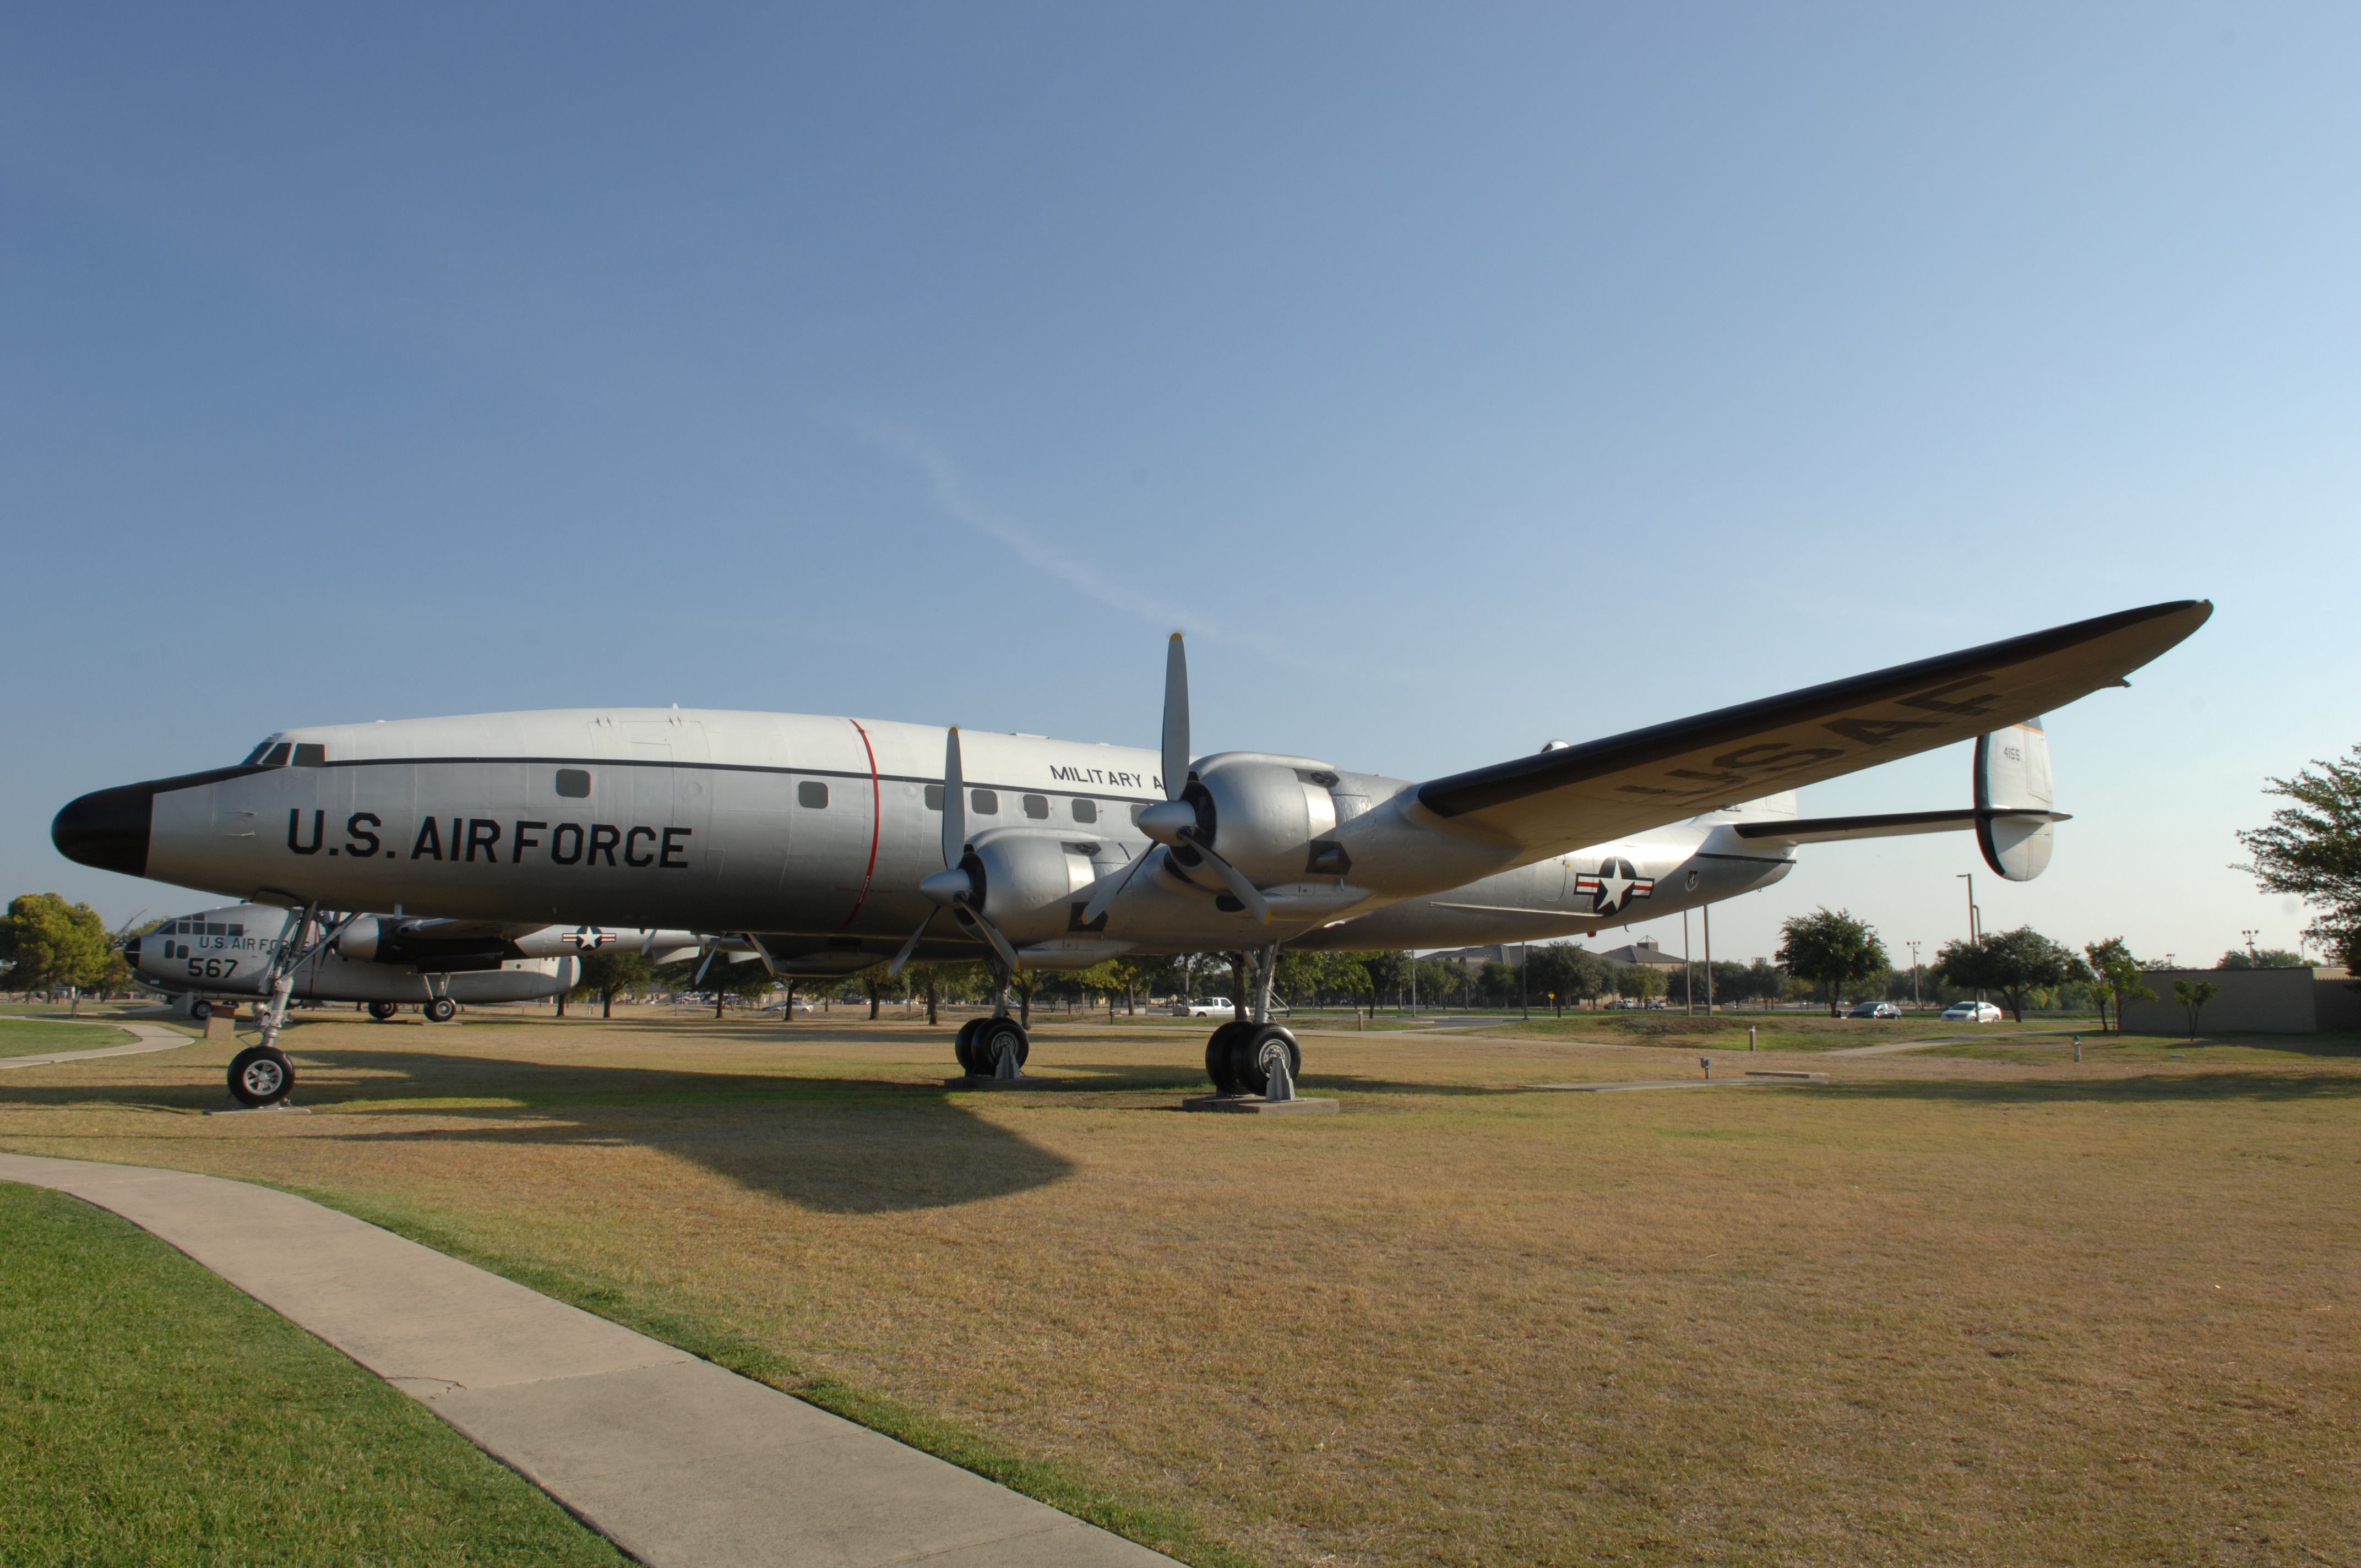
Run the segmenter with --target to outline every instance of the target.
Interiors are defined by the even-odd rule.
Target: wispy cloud
[[[1251,646],[1270,654],[1280,652],[1264,639],[1149,594],[1122,577],[1043,543],[1016,520],[980,499],[947,455],[916,432],[881,421],[854,416],[845,422],[855,433],[924,477],[939,509],[955,521],[998,543],[1027,565],[1050,576],[1099,602],[1165,630],[1172,629]]]

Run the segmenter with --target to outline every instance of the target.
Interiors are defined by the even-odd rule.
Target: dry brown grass
[[[310,1021],[290,1035],[313,1117],[198,1117],[219,1100],[227,1046],[15,1073],[0,1083],[0,1146],[280,1181],[431,1234],[476,1255],[868,1389],[1197,1521],[1211,1539],[1272,1563],[2355,1562],[2361,1548],[2361,1060],[2262,1047],[2183,1056],[2086,1041],[2089,1061],[1785,1058],[1837,1075],[1829,1088],[1591,1094],[1526,1091],[1532,1082],[1695,1075],[1695,1052],[1394,1034],[1307,1039],[1307,1090],[1343,1097],[1345,1115],[1279,1122],[1174,1113],[1195,1085],[1193,1035],[1049,1024],[1035,1058],[1068,1092],[945,1093],[944,1036],[912,1025],[642,1019],[443,1027]]]

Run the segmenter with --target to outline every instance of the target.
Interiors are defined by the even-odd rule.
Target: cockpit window
[[[282,741],[272,746],[261,759],[261,765],[268,767],[286,766],[291,749],[291,743]]]
[[[299,767],[321,767],[325,765],[324,746],[319,743],[299,743],[293,749],[292,765]]]
[[[260,763],[273,743],[267,738],[252,750],[240,765],[248,766]]]

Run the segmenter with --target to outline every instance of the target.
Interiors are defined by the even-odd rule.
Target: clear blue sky
[[[2361,741],[2352,609],[2361,480],[2360,11],[2329,6],[1066,7],[41,6],[0,16],[0,505],[10,677],[0,689],[0,893],[56,887],[118,916],[201,901],[68,864],[47,843],[52,811],[82,789],[232,761],[280,725],[547,706],[663,702],[871,715],[1152,744],[1164,630],[1191,630],[1199,748],[1269,747],[1421,777],[2137,603],[2210,596],[2214,622],[2143,676],[2052,718],[2066,828],[2051,874],[2022,888],[1978,877],[1988,920],[2211,959],[2250,926],[2290,944],[2303,917],[2229,869],[2266,776]],[[1777,918],[1828,902],[1930,943],[1959,934],[1972,845],[1961,838],[1818,850],[1787,883],[1724,909],[1718,955],[1767,953]],[[1908,809],[1965,802],[1967,755],[1956,750],[1814,791],[1812,809]]]

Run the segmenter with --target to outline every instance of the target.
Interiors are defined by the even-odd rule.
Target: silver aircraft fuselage
[[[583,708],[286,729],[240,766],[104,792],[77,803],[78,860],[240,899],[466,919],[752,932],[782,971],[847,972],[891,953],[931,910],[917,884],[940,870],[944,729],[887,721],[717,710]],[[1516,865],[1514,850],[1440,840],[1436,860],[1375,888],[1316,870],[1272,889],[1273,920],[1260,925],[1159,850],[1137,888],[1090,930],[1080,920],[1090,889],[1151,847],[1134,817],[1166,796],[1158,753],[1108,745],[963,731],[970,838],[1016,835],[1050,878],[1005,925],[1028,966],[1073,969],[1121,953],[1223,950],[1276,943],[1302,948],[1436,948],[1580,934],[1731,896],[1779,879],[1793,862],[1788,846],[1738,839],[1728,825],[1743,816],[1793,816],[1792,797],[1684,821],[1620,842]],[[1349,840],[1356,819],[1409,811],[1409,782],[1298,762],[1308,830]],[[983,946],[947,926],[920,947],[920,958],[978,957]]]

